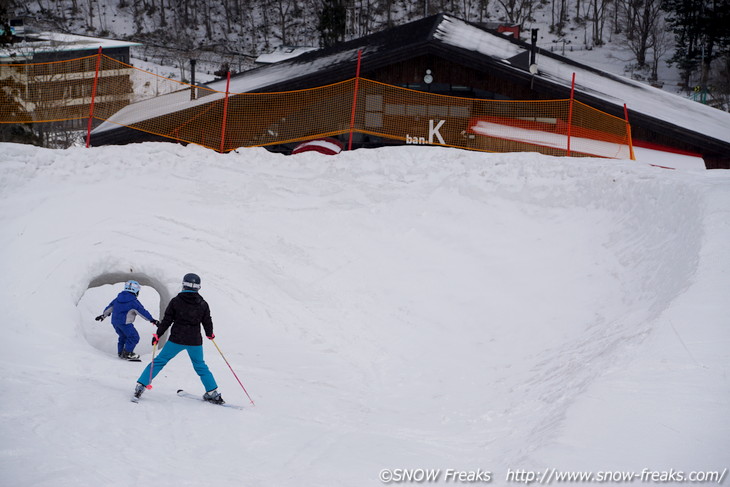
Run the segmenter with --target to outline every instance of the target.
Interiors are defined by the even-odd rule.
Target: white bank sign
[[[429,122],[429,127],[428,140],[424,137],[406,135],[406,144],[434,144],[434,137],[437,139],[438,143],[445,145],[445,141],[439,131],[445,122],[445,120],[440,120],[437,124],[432,118]]]

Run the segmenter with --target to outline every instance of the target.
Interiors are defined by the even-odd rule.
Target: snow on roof
[[[194,100],[190,99],[190,89],[185,89],[155,97],[149,100],[146,100],[128,105],[112,115],[112,116],[91,132],[97,134],[123,126],[128,126],[146,120],[205,104],[221,99],[225,96],[225,92],[214,92],[209,95],[198,98]]]
[[[340,63],[357,59],[358,47],[307,62],[299,62],[295,58],[284,64],[275,64],[246,72],[243,76],[231,78],[230,93],[244,93],[251,92],[269,85],[289,79],[299,78],[309,74],[317,72],[332,65],[336,65]],[[207,84],[209,88],[221,91],[225,91],[226,79]]]
[[[524,51],[520,46],[509,41],[504,38],[485,31],[474,26],[445,15],[439,24],[434,34],[434,38],[448,44],[487,55],[491,57],[505,60],[514,56]]]
[[[307,52],[316,50],[319,48],[313,47],[278,46],[274,51],[260,55],[255,61],[256,63],[265,64],[271,64],[296,57]]]
[[[218,100],[225,95],[227,80],[219,80],[205,85],[216,93],[193,100],[189,99],[189,91],[185,89],[183,95],[178,92],[157,97],[130,105],[117,112],[92,132],[96,134],[117,128],[121,125],[126,126],[159,116]],[[321,70],[329,65],[357,58],[357,49],[353,49],[330,56],[305,63],[293,61],[285,64],[275,64],[246,72],[244,76],[231,78],[229,93],[247,93],[267,86],[279,81],[298,77]]]
[[[7,47],[0,49],[0,59],[8,58],[21,59],[31,59],[36,53],[47,53],[84,50],[95,51],[100,47],[103,49],[110,48],[140,46],[140,43],[131,42],[111,39],[97,38],[77,35],[52,32],[42,32],[35,34],[25,34],[22,41]]]
[[[635,111],[726,142],[730,142],[730,113],[684,98],[630,79],[565,63],[552,57],[538,55],[536,60],[539,72],[538,76],[549,79],[555,83],[570,87],[573,73],[576,73],[576,91],[581,92],[608,100],[619,105],[626,104],[629,111],[629,121],[631,121],[631,112]],[[447,44],[473,51],[504,61],[526,50],[508,39],[484,31],[459,20],[445,16],[433,36]]]

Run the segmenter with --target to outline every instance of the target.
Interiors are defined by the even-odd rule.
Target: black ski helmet
[[[201,281],[200,277],[196,274],[192,273],[187,273],[183,278],[182,286],[183,290],[192,291],[198,291],[201,286]]]

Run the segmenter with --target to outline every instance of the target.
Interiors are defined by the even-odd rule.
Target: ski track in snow
[[[727,313],[719,289],[727,289],[729,261],[723,246],[729,236],[730,177],[724,172],[668,171],[635,162],[557,158],[528,154],[487,154],[423,147],[353,151],[332,158],[310,153],[287,157],[252,148],[223,156],[201,148],[151,144],[57,151],[0,143],[6,161],[0,168],[0,272],[12,286],[4,294],[7,348],[2,358],[3,437],[14,439],[0,448],[0,484],[33,486],[123,485],[152,482],[158,485],[376,485],[382,468],[450,468],[495,471],[494,485],[503,485],[507,468],[722,469],[730,446]],[[139,318],[141,365],[118,360],[112,325],[92,320],[121,289],[118,284],[89,287],[93,279],[127,273],[146,276],[169,295],[178,292],[180,276],[191,271],[203,276],[202,294],[210,301],[218,344],[258,405],[252,407],[215,347],[205,343],[206,358],[227,402],[248,406],[244,412],[178,399],[175,391],[204,392],[184,353],[169,363],[137,405],[129,401],[136,378],[151,358],[151,325]],[[145,285],[139,299],[159,319],[160,293]],[[652,427],[665,433],[636,435]]]

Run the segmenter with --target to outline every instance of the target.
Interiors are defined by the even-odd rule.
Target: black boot
[[[122,358],[123,358],[129,361],[139,361],[141,357],[137,354],[133,352],[123,352]]]
[[[225,402],[222,397],[220,393],[215,388],[214,390],[206,392],[203,397],[204,400],[215,404],[224,404]]]

